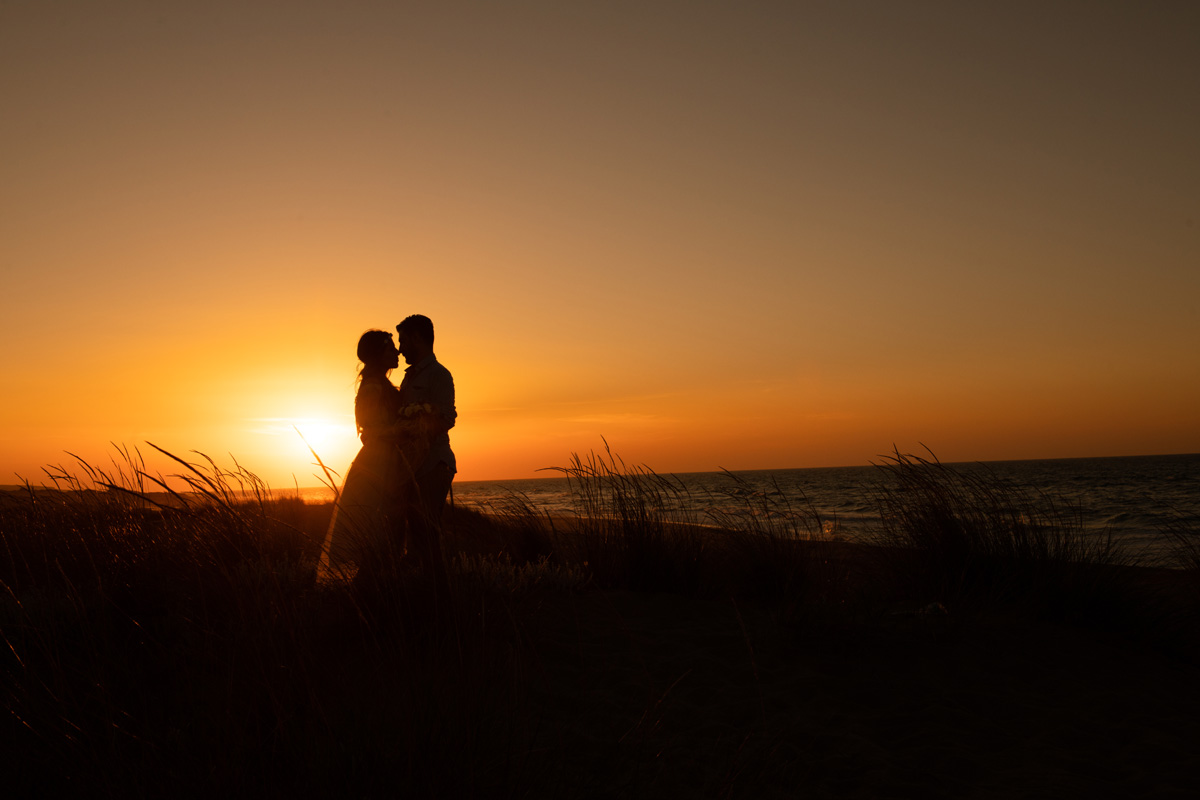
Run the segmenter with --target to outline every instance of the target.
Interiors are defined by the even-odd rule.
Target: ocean
[[[976,472],[988,471],[998,478],[1053,498],[1058,505],[1077,511],[1086,530],[1100,535],[1110,532],[1118,539],[1153,556],[1164,552],[1162,529],[1169,524],[1182,524],[1200,532],[1200,454],[1180,455],[1063,459],[950,464],[953,469]],[[864,466],[750,471],[661,474],[680,489],[672,498],[682,511],[699,522],[718,521],[723,514],[748,513],[752,508],[811,507],[822,518],[825,536],[852,541],[868,540],[879,524],[878,490],[888,484],[888,474],[880,466]],[[570,482],[558,472],[548,472],[546,477],[490,481],[464,481],[453,484],[453,502],[492,510],[518,499],[545,513],[572,513],[577,507]],[[300,490],[307,501],[330,500],[331,492],[327,489]]]

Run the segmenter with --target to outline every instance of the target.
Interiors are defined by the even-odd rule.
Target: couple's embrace
[[[347,472],[322,549],[320,571],[323,577],[360,577],[379,567],[381,560],[403,556],[439,576],[445,574],[440,539],[440,516],[457,467],[447,434],[456,421],[453,378],[433,353],[434,331],[430,318],[413,314],[396,326],[398,340],[394,345],[391,332],[371,329],[360,336],[356,352],[362,365],[355,401],[356,423],[362,447]],[[389,380],[389,373],[398,366],[401,355],[408,366],[398,387]]]

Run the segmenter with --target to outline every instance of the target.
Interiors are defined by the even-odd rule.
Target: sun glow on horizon
[[[352,416],[339,417],[298,416],[296,417],[263,418],[251,420],[253,427],[248,431],[253,437],[253,457],[273,473],[291,473],[302,486],[308,474],[302,471],[306,469],[318,475],[321,471],[317,459],[336,473],[343,475],[360,446]]]
[[[1198,212],[1200,105],[1178,102],[1200,94],[1199,4],[1121,4],[1080,24],[1072,6],[913,8],[907,3],[730,5],[696,14],[586,3],[566,15],[554,3],[482,4],[469,15],[441,5],[356,4],[309,13],[297,3],[284,27],[270,8],[217,1],[203,7],[79,4],[64,16],[56,3],[9,4],[0,16],[0,89],[10,166],[0,184],[0,332],[7,343],[0,400],[0,483],[42,478],[42,466],[79,456],[106,465],[109,442],[240,464],[273,487],[316,486],[324,479],[311,451],[342,477],[360,447],[353,422],[358,335],[420,312],[435,321],[437,357],[454,374],[459,420],[450,437],[462,481],[528,477],[608,443],[624,460],[664,472],[866,464],[881,453],[927,444],[945,461],[1194,452],[1200,448]]]

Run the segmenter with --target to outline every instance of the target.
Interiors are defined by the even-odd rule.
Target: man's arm
[[[455,391],[451,373],[439,364],[439,368],[431,378],[429,389],[429,402],[433,405],[445,431],[454,427],[457,416],[455,405]]]

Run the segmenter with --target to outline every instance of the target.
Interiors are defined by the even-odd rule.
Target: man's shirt
[[[431,354],[407,368],[399,388],[401,405],[428,403],[433,407],[435,412],[447,430],[455,425],[457,415],[454,402],[454,387],[451,373]],[[428,456],[416,470],[417,476],[426,473],[440,462],[446,463],[450,469],[451,474],[456,473],[456,460],[449,443],[448,431],[444,430],[437,434],[433,441]]]

